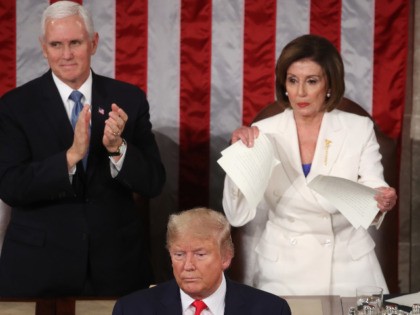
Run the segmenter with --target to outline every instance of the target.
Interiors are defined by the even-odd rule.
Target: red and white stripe
[[[222,149],[227,146],[231,132],[240,125],[249,123],[254,115],[275,97],[274,74],[275,61],[284,45],[297,36],[308,32],[322,35],[330,39],[342,53],[346,69],[346,96],[361,104],[374,118],[386,133],[395,138],[400,137],[405,94],[406,61],[408,45],[409,0],[403,0],[304,0],[300,1],[280,0],[169,0],[84,0],[83,4],[91,10],[100,39],[99,49],[93,59],[93,68],[95,72],[131,82],[140,86],[147,92],[151,108],[151,118],[168,174],[168,180],[163,195],[152,202],[152,206],[170,212],[194,206],[207,205],[220,210],[223,173],[216,162]],[[48,67],[41,53],[38,40],[40,15],[50,1],[44,0],[2,0],[0,7],[0,94],[45,72]]]

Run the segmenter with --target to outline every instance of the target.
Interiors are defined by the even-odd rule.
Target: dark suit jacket
[[[170,281],[160,284],[155,287],[135,292],[119,299],[114,306],[113,315],[182,315],[182,307],[179,288],[175,280]],[[225,315],[262,315],[290,315],[291,313],[289,306],[285,300],[275,295],[255,288],[226,279],[227,284],[227,288],[225,300]]]
[[[91,136],[88,163],[86,172],[80,161],[71,184],[69,177],[65,155],[73,140],[73,130],[50,71],[41,77],[9,92],[0,99],[0,198],[12,207],[11,221],[6,234],[0,262],[0,296],[13,296],[79,295],[84,287],[86,279],[90,279],[93,291],[88,294],[111,295],[121,295],[148,286],[152,279],[142,232],[140,214],[133,201],[133,191],[145,197],[154,197],[160,193],[165,179],[165,172],[149,121],[149,106],[143,91],[132,85],[98,75],[93,74]],[[116,178],[111,178],[109,157],[102,143],[104,125],[113,102],[122,107],[129,117],[122,136],[127,142],[127,149],[123,167]]]

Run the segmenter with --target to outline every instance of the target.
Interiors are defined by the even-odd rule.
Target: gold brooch
[[[325,153],[324,160],[324,164],[326,167],[328,160],[328,152],[330,145],[332,142],[331,140],[327,139],[325,139],[324,148]]]

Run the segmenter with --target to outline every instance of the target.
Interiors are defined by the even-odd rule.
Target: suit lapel
[[[290,184],[294,186],[296,190],[306,198],[311,197],[306,190],[301,188],[306,186],[306,179],[303,173],[296,127],[292,110],[286,110],[279,121],[277,122],[279,131],[272,136],[277,139],[274,142],[277,154],[281,162],[281,166],[286,174]]]
[[[58,90],[53,80],[51,70],[42,76],[40,83],[41,84],[40,91],[40,109],[45,119],[47,125],[51,127],[51,133],[57,136],[60,142],[60,145],[64,148],[68,148],[71,146],[73,139],[73,130],[60,95]]]
[[[107,93],[102,87],[101,80],[97,75],[93,74],[92,85],[92,100],[91,109],[92,113],[91,140],[94,145],[102,147],[102,139],[105,121],[108,117],[108,113],[110,112],[111,108],[111,101],[108,100]]]
[[[338,119],[337,111],[333,111],[325,114],[318,138],[317,148],[314,157],[311,171],[308,175],[307,180],[308,183],[319,174],[328,175],[331,173],[332,168],[339,157],[343,144],[345,141],[345,130]],[[335,207],[323,198],[319,198],[313,191],[308,188],[305,190],[312,195],[310,196],[326,211],[333,213],[336,211]]]
[[[88,161],[87,175],[89,180],[92,175],[94,171],[98,161],[98,154],[104,153],[105,149],[102,143],[103,132],[105,124],[105,120],[108,118],[108,114],[111,109],[111,102],[108,100],[107,93],[102,87],[101,78],[93,73],[92,76],[92,89],[91,120],[90,150]]]
[[[296,176],[296,173],[302,173],[301,168],[302,170],[298,138],[296,126],[292,110],[287,110],[284,115],[283,119],[280,123],[281,128],[279,133],[282,137],[281,142],[279,142],[284,149],[282,156],[287,157],[281,161],[281,162],[288,166],[286,169],[286,173],[288,174],[289,178],[294,180]]]
[[[311,171],[307,179],[309,181],[319,174],[325,175],[329,175],[341,151],[343,144],[345,141],[345,131],[340,122],[336,111],[325,113],[318,138],[317,146],[312,165]]]
[[[227,285],[226,289],[225,306],[225,310],[224,314],[226,315],[241,314],[245,314],[247,313],[246,306],[246,297],[242,297],[241,291],[236,288],[237,285],[233,282],[226,278],[226,285]]]
[[[340,122],[336,111],[324,114],[318,138],[310,173],[305,177],[302,169],[297,132],[292,110],[286,110],[279,121],[275,122],[278,126],[278,132],[271,135],[277,139],[274,143],[279,158],[290,183],[295,187],[296,191],[302,195],[307,200],[311,200],[315,201],[316,199],[312,191],[305,186],[315,177],[320,174],[329,175],[333,166],[339,155],[344,141],[344,130]]]
[[[180,293],[179,288],[175,280],[171,280],[168,286],[162,294],[160,301],[161,308],[156,311],[156,315],[182,315],[182,307]]]

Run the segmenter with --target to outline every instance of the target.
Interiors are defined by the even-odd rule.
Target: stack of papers
[[[386,302],[394,303],[400,305],[406,306],[408,307],[412,307],[413,304],[420,304],[420,292],[416,293],[410,294],[400,296],[395,298],[387,299]]]
[[[251,149],[244,145],[242,141],[237,141],[222,152],[222,157],[217,161],[222,168],[243,194],[251,208],[255,208],[262,199],[264,192],[267,187],[273,168],[280,163],[275,157],[273,147],[269,139],[266,135],[260,133],[259,137],[255,140],[254,145]]]
[[[320,194],[326,199],[344,215],[356,229],[361,226],[366,229],[369,227],[375,218],[379,210],[377,206],[377,202],[374,198],[375,194],[377,193],[375,189],[365,186],[347,179],[337,177],[318,175],[308,185],[308,187]]]

